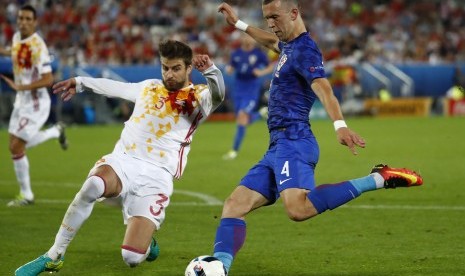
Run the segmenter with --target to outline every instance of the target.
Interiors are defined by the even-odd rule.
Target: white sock
[[[45,130],[39,132],[28,141],[26,145],[26,148],[30,148],[35,146],[48,140],[54,138],[58,138],[60,134],[60,133],[56,125]]]
[[[84,183],[80,191],[78,192],[73,201],[69,206],[56,236],[54,245],[49,250],[47,254],[51,259],[55,261],[59,259],[64,255],[67,248],[79,229],[91,214],[95,201],[103,195],[105,189],[105,185],[103,179],[97,176],[90,176]]]
[[[372,173],[370,174],[375,180],[377,189],[384,188],[384,181],[385,181],[383,177],[382,178],[381,174],[374,172],[376,173]]]
[[[124,262],[130,267],[134,267],[136,266],[145,260],[147,256],[147,254],[144,255],[144,254],[126,249],[123,248],[122,251],[121,251]]]
[[[22,157],[17,158],[13,157],[14,168],[17,180],[20,186],[20,193],[28,200],[33,200],[34,196],[31,187],[29,171],[29,164],[28,160],[27,155],[24,154]]]

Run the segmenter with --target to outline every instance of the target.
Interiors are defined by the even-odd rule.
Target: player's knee
[[[223,217],[237,218],[244,217],[252,208],[252,204],[234,197],[230,196],[226,200],[223,207]]]
[[[237,119],[237,123],[240,125],[244,126],[248,125],[249,121],[249,115],[246,113],[241,111],[238,115]]]
[[[146,257],[145,254],[143,254],[132,251],[126,249],[122,249],[121,254],[122,252],[122,257],[125,263],[130,267],[134,267],[136,266],[145,260]]]
[[[82,199],[86,200],[84,201],[92,202],[96,200],[102,196],[105,190],[105,183],[101,177],[95,176],[90,176],[84,183],[79,193]]]
[[[25,151],[25,147],[23,142],[22,144],[18,139],[12,139],[12,141],[10,141],[9,148],[9,150],[13,157],[21,155],[24,155]]]
[[[288,209],[287,212],[288,217],[293,221],[294,221],[298,222],[303,221],[309,218],[309,217],[301,212],[301,211],[293,209],[291,210]]]
[[[295,204],[285,205],[287,213],[287,214],[290,219],[297,222],[303,221],[308,219],[318,214],[315,212],[310,208],[305,208],[305,206]]]

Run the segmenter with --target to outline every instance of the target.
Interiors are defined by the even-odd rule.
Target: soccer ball
[[[226,270],[222,262],[216,258],[212,256],[204,255],[205,256],[200,256],[193,259],[188,265],[185,271],[185,276],[226,276],[227,274]]]

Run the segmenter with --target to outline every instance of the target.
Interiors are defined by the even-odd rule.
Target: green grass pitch
[[[465,118],[433,118],[349,119],[348,125],[367,140],[367,149],[359,149],[359,156],[353,156],[348,149],[338,144],[331,123],[325,120],[313,122],[313,128],[320,144],[321,157],[316,172],[317,184],[334,183],[366,175],[373,165],[381,162],[396,166],[405,166],[419,171],[424,177],[425,186],[408,189],[382,190],[367,193],[339,209],[327,212],[310,220],[298,223],[288,220],[280,200],[273,206],[262,208],[247,217],[247,240],[232,266],[231,275],[256,276],[260,275],[365,276],[465,275]],[[249,128],[239,157],[232,161],[224,161],[220,158],[230,147],[235,129],[234,123],[206,123],[201,126],[194,138],[187,168],[182,179],[175,182],[175,191],[163,225],[157,236],[161,249],[161,256],[153,263],[144,263],[133,269],[126,266],[121,258],[120,247],[125,230],[120,209],[99,203],[68,249],[64,266],[59,275],[182,275],[189,260],[199,255],[210,254],[221,212],[221,203],[253,164],[261,158],[267,146],[268,138],[265,124],[260,121]],[[56,141],[50,141],[28,151],[33,189],[36,196],[36,205],[22,208],[7,208],[6,203],[17,194],[18,190],[8,150],[6,129],[0,130],[0,275],[12,275],[16,268],[44,253],[51,246],[65,211],[95,161],[112,149],[122,129],[122,124],[113,126],[69,127],[70,149],[65,152],[61,151]]]

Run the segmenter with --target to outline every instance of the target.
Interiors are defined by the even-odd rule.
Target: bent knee
[[[79,194],[83,200],[87,201],[88,202],[93,202],[99,198],[104,194],[105,190],[105,182],[101,177],[97,176],[90,176],[84,183],[79,192]]]
[[[237,124],[241,125],[242,126],[247,126],[249,122],[249,115],[243,111],[240,111],[237,118]]]
[[[17,140],[10,141],[9,148],[11,155],[16,156],[20,155],[24,155],[25,151],[25,143],[20,141],[21,140],[15,139]]]
[[[289,219],[290,219],[294,221],[299,222],[306,220],[318,214],[318,213],[310,209],[300,208],[288,208],[286,209]]]
[[[136,266],[145,260],[146,256],[146,253],[136,252],[136,250],[122,248],[122,252],[121,250],[123,261],[130,267],[134,267]]]
[[[252,210],[252,203],[247,202],[242,200],[239,200],[233,197],[228,197],[225,202],[223,208],[223,217],[236,218],[237,218],[243,217]]]

